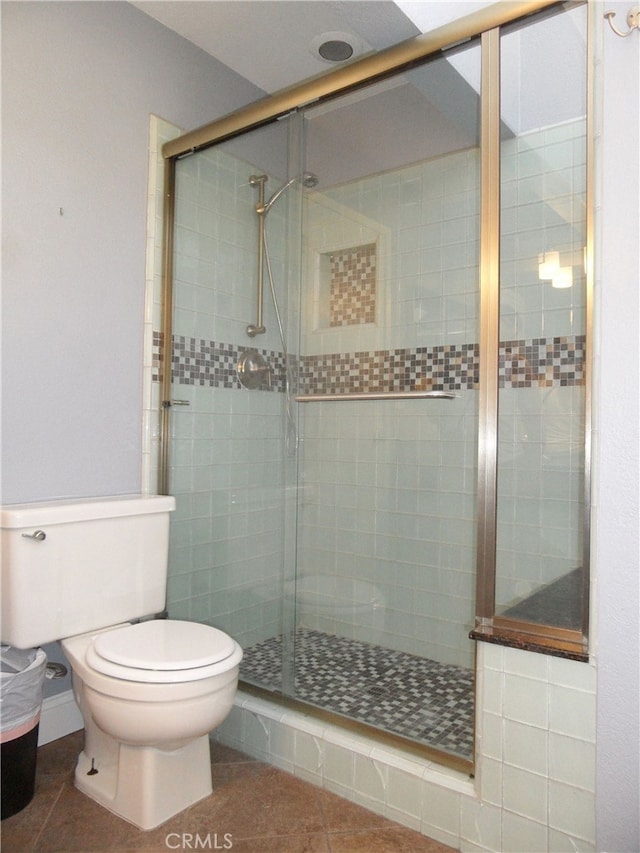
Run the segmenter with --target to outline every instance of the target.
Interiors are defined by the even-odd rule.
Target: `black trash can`
[[[47,662],[46,654],[40,649],[19,650],[2,644],[0,648],[0,714],[1,820],[8,818],[25,808],[33,798],[35,786],[38,733],[44,680]]]

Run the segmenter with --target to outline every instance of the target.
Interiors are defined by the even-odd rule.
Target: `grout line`
[[[36,850],[40,839],[43,835],[47,826],[67,784],[66,779],[61,779],[57,796],[56,796],[43,820],[41,828],[36,834],[32,841],[31,850]]]

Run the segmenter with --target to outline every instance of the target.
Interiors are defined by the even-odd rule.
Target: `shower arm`
[[[249,179],[250,185],[258,187],[258,201],[255,208],[257,214],[258,224],[258,250],[257,291],[257,319],[255,324],[251,324],[246,327],[246,331],[249,337],[254,337],[259,334],[263,334],[267,331],[263,323],[263,283],[264,261],[265,229],[265,201],[264,194],[267,175],[261,175],[259,176],[253,175]]]

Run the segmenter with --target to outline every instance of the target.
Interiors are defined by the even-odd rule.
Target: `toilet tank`
[[[2,602],[1,607],[1,641],[20,648],[28,648],[159,612],[165,607],[170,512],[175,509],[175,498],[168,496],[132,495],[2,506],[0,512]]]

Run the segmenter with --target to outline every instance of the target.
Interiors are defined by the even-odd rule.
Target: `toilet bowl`
[[[242,651],[236,642],[219,630],[202,624],[170,620],[152,620],[135,624],[120,625],[64,639],[61,644],[72,668],[74,695],[85,723],[85,745],[76,766],[75,786],[113,812],[143,829],[152,829],[212,792],[208,734],[229,714],[236,691]]]

